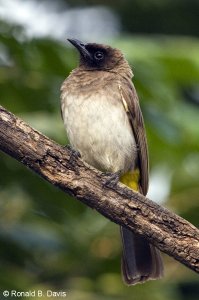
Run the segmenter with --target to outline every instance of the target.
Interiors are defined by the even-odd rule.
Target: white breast
[[[63,92],[61,107],[65,126],[69,140],[72,146],[80,152],[82,159],[91,165],[103,171],[114,172],[121,170],[126,171],[134,167],[137,159],[137,153],[135,139],[126,113],[121,101],[119,100],[109,99],[109,95],[105,96],[101,94],[87,98],[83,96],[76,98]]]

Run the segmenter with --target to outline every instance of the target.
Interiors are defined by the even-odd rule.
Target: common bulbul
[[[94,167],[103,172],[120,173],[120,181],[134,190],[146,195],[148,188],[148,156],[147,143],[143,118],[141,111],[137,94],[134,86],[132,82],[133,73],[127,61],[120,50],[101,44],[91,43],[85,44],[75,39],[67,39],[71,44],[76,47],[80,55],[80,59],[79,66],[73,70],[63,83],[61,89],[61,108],[63,120],[70,143],[73,148],[79,152],[83,160]],[[131,285],[144,282],[148,280],[160,278],[163,273],[163,265],[159,250],[152,245],[144,238],[121,226],[121,234],[123,246],[122,267],[123,278],[126,284]]]

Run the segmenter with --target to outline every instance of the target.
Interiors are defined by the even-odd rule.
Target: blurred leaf
[[[125,299],[148,300],[185,299],[197,300],[197,281],[195,274],[178,263],[165,257],[166,270],[164,279],[128,288],[122,282],[120,271],[120,262],[121,248],[118,227],[87,207],[58,190],[3,153],[0,153],[0,204],[1,212],[0,247],[1,267],[0,284],[2,289],[12,289],[25,290],[40,288],[45,292],[49,289],[54,290],[68,290],[68,297],[72,300],[94,299],[98,300]],[[166,205],[196,225],[198,224],[199,182],[198,159],[199,145],[198,106],[191,103],[184,93],[184,89],[199,85],[199,43],[198,39],[159,36],[147,37],[130,36],[111,42],[114,46],[120,48],[125,54],[134,71],[135,76],[133,80],[138,92],[145,120],[149,146],[151,169],[166,166],[171,177],[169,189],[169,198]],[[1,92],[0,103],[38,130],[64,145],[67,141],[60,114],[60,85],[64,79],[77,64],[77,56],[75,51],[58,42],[47,39],[30,40],[16,39],[16,30],[20,32],[22,28],[16,28],[1,22],[0,49],[0,86]],[[163,189],[167,180],[161,183]],[[191,277],[193,286],[188,282]]]

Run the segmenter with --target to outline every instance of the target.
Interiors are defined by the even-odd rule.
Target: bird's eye
[[[104,56],[103,52],[99,51],[97,51],[96,53],[95,51],[94,58],[99,61],[102,60],[103,60]]]

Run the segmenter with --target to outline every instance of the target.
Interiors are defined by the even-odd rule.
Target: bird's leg
[[[72,164],[74,160],[74,159],[81,158],[81,155],[79,151],[73,148],[71,148],[73,147],[69,144],[66,145],[62,147],[70,151],[69,163],[70,163]]]
[[[122,171],[120,170],[114,173],[110,173],[110,172],[103,173],[103,176],[105,176],[105,181],[103,185],[105,187],[115,187],[119,181]]]

